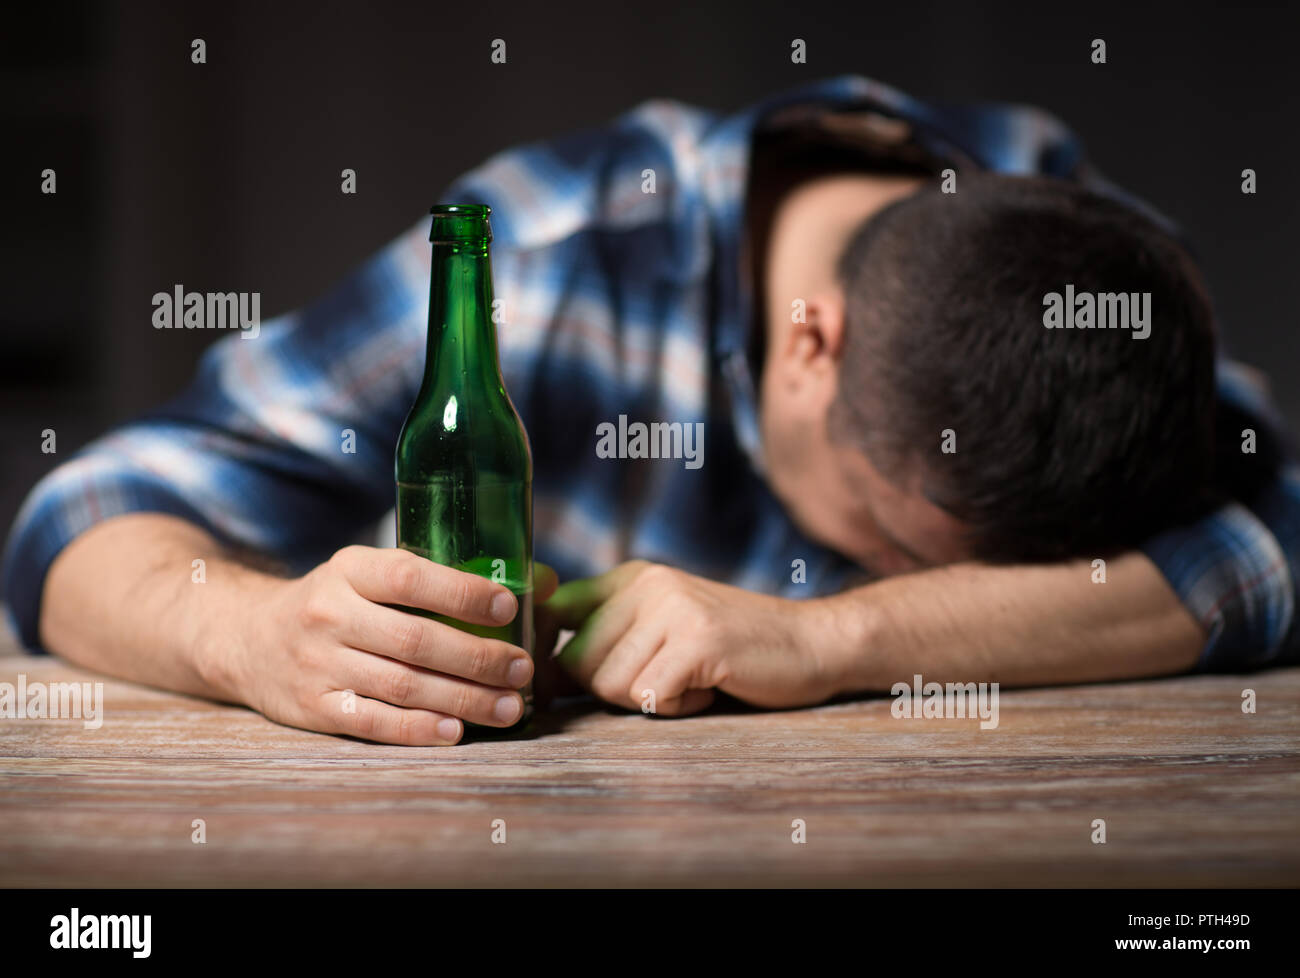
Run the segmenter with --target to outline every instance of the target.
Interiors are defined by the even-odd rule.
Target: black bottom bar
[[[464,961],[482,974],[526,971],[534,962],[570,959],[584,969],[633,960],[655,970],[679,967],[698,953],[735,966],[773,967],[772,953],[782,951],[803,970],[838,970],[851,961],[867,968],[928,965],[943,968],[1014,964],[1059,964],[1130,959],[1184,965],[1195,957],[1224,968],[1268,959],[1293,949],[1295,890],[785,890],[779,891],[653,890],[506,891],[474,890],[0,890],[0,922],[6,966],[26,961],[124,968],[287,962],[331,966],[423,963],[434,970]],[[74,941],[119,947],[52,947]]]

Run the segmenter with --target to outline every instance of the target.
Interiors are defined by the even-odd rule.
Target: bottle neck
[[[490,260],[487,239],[471,241],[437,242],[433,244],[427,352],[423,384],[426,391],[444,393],[495,390],[503,391],[492,311],[493,298]]]

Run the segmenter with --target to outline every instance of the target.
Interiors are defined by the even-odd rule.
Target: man
[[[676,716],[704,709],[720,691],[761,707],[801,706],[910,679],[1027,684],[1106,680],[1295,661],[1300,487],[1241,368],[1214,364],[1210,310],[1196,271],[1160,217],[1109,187],[1085,165],[1069,132],[1035,110],[927,105],[860,77],[842,77],[784,94],[724,120],[668,101],[647,103],[606,128],[500,154],[456,183],[441,200],[491,205],[503,373],[534,445],[536,552],[566,582],[544,607],[547,625],[578,630],[558,660],[575,679],[611,703]],[[392,506],[392,444],[418,385],[425,339],[429,252],[424,221],[314,305],[211,348],[192,387],[167,407],[94,443],[40,483],[20,514],[6,556],[6,594],[23,640],[104,672],[252,706],[279,722],[395,743],[455,743],[466,721],[503,726],[517,719],[533,667],[520,650],[390,608],[413,605],[484,625],[510,620],[517,606],[504,587],[392,550],[345,545]],[[620,420],[704,425],[703,464],[598,454],[597,429]],[[1124,322],[1062,322],[1051,296],[1128,295]],[[270,556],[298,577],[257,569]]]

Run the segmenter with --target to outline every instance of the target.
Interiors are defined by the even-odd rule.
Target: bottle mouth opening
[[[489,218],[492,209],[488,205],[468,204],[438,204],[431,207],[432,223],[430,241],[434,243],[450,243],[484,241],[491,242],[492,236]]]
[[[430,213],[436,216],[441,215],[460,215],[486,218],[490,216],[491,209],[488,205],[468,204],[436,204],[430,209]]]

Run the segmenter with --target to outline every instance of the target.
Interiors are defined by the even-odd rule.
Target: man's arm
[[[228,558],[223,547],[210,535],[193,524],[162,514],[130,514],[110,519],[88,530],[67,546],[54,561],[45,579],[39,626],[42,645],[83,666],[102,673],[214,699],[239,701],[226,667],[199,644],[211,642],[211,621],[223,621],[232,627],[242,620],[259,584],[273,580]],[[194,560],[204,560],[202,584],[194,582]],[[228,652],[234,642],[234,635],[219,651]]]
[[[1109,561],[1106,583],[1093,584],[1091,562],[1004,567],[970,564],[939,568],[886,579],[831,597],[797,601],[757,594],[647,562],[630,562],[600,577],[563,585],[544,609],[550,629],[578,629],[558,660],[580,683],[611,703],[642,709],[651,690],[656,714],[673,715],[694,712],[710,704],[715,688],[755,705],[773,708],[811,705],[842,694],[884,690],[919,673],[936,682],[995,681],[1009,685],[1051,684],[1135,678],[1183,672],[1195,664],[1206,636],[1147,558],[1132,552]]]
[[[460,737],[463,720],[504,727],[524,709],[518,691],[533,671],[525,652],[392,607],[409,607],[483,625],[501,625],[518,607],[506,589],[400,551],[346,546],[393,505],[392,446],[418,381],[428,290],[426,226],[422,221],[313,304],[260,326],[258,335],[230,335],[206,351],[197,376],[180,396],[145,418],[107,434],[53,470],[31,493],[16,522],[5,553],[4,592],[22,642],[108,673],[164,687],[245,703],[286,724],[401,743],[452,743]],[[288,578],[259,572],[232,558],[233,553],[267,555],[300,576]]]
[[[524,706],[516,690],[532,678],[533,665],[523,650],[498,640],[479,637],[394,607],[422,609],[481,625],[502,625],[519,612],[517,601],[505,586],[434,563],[402,550],[350,546],[300,578],[282,578],[241,565],[211,536],[186,521],[164,514],[136,513],[105,520],[79,536],[58,555],[46,578],[40,620],[41,642],[70,660],[98,671],[167,688],[251,706],[272,719],[298,727],[394,743],[428,745],[456,743],[463,731],[461,720],[502,727],[519,718]],[[537,582],[542,596],[554,587],[554,575],[542,569]],[[195,560],[203,560],[202,575],[195,574]]]
[[[1135,551],[1107,561],[1105,583],[1094,583],[1091,561],[1021,566],[955,565],[884,580],[813,604],[829,633],[820,643],[837,692],[884,690],[917,674],[937,682],[999,682],[1012,687],[1140,678],[1186,672],[1196,663],[1205,642],[1205,634],[1149,559]]]

